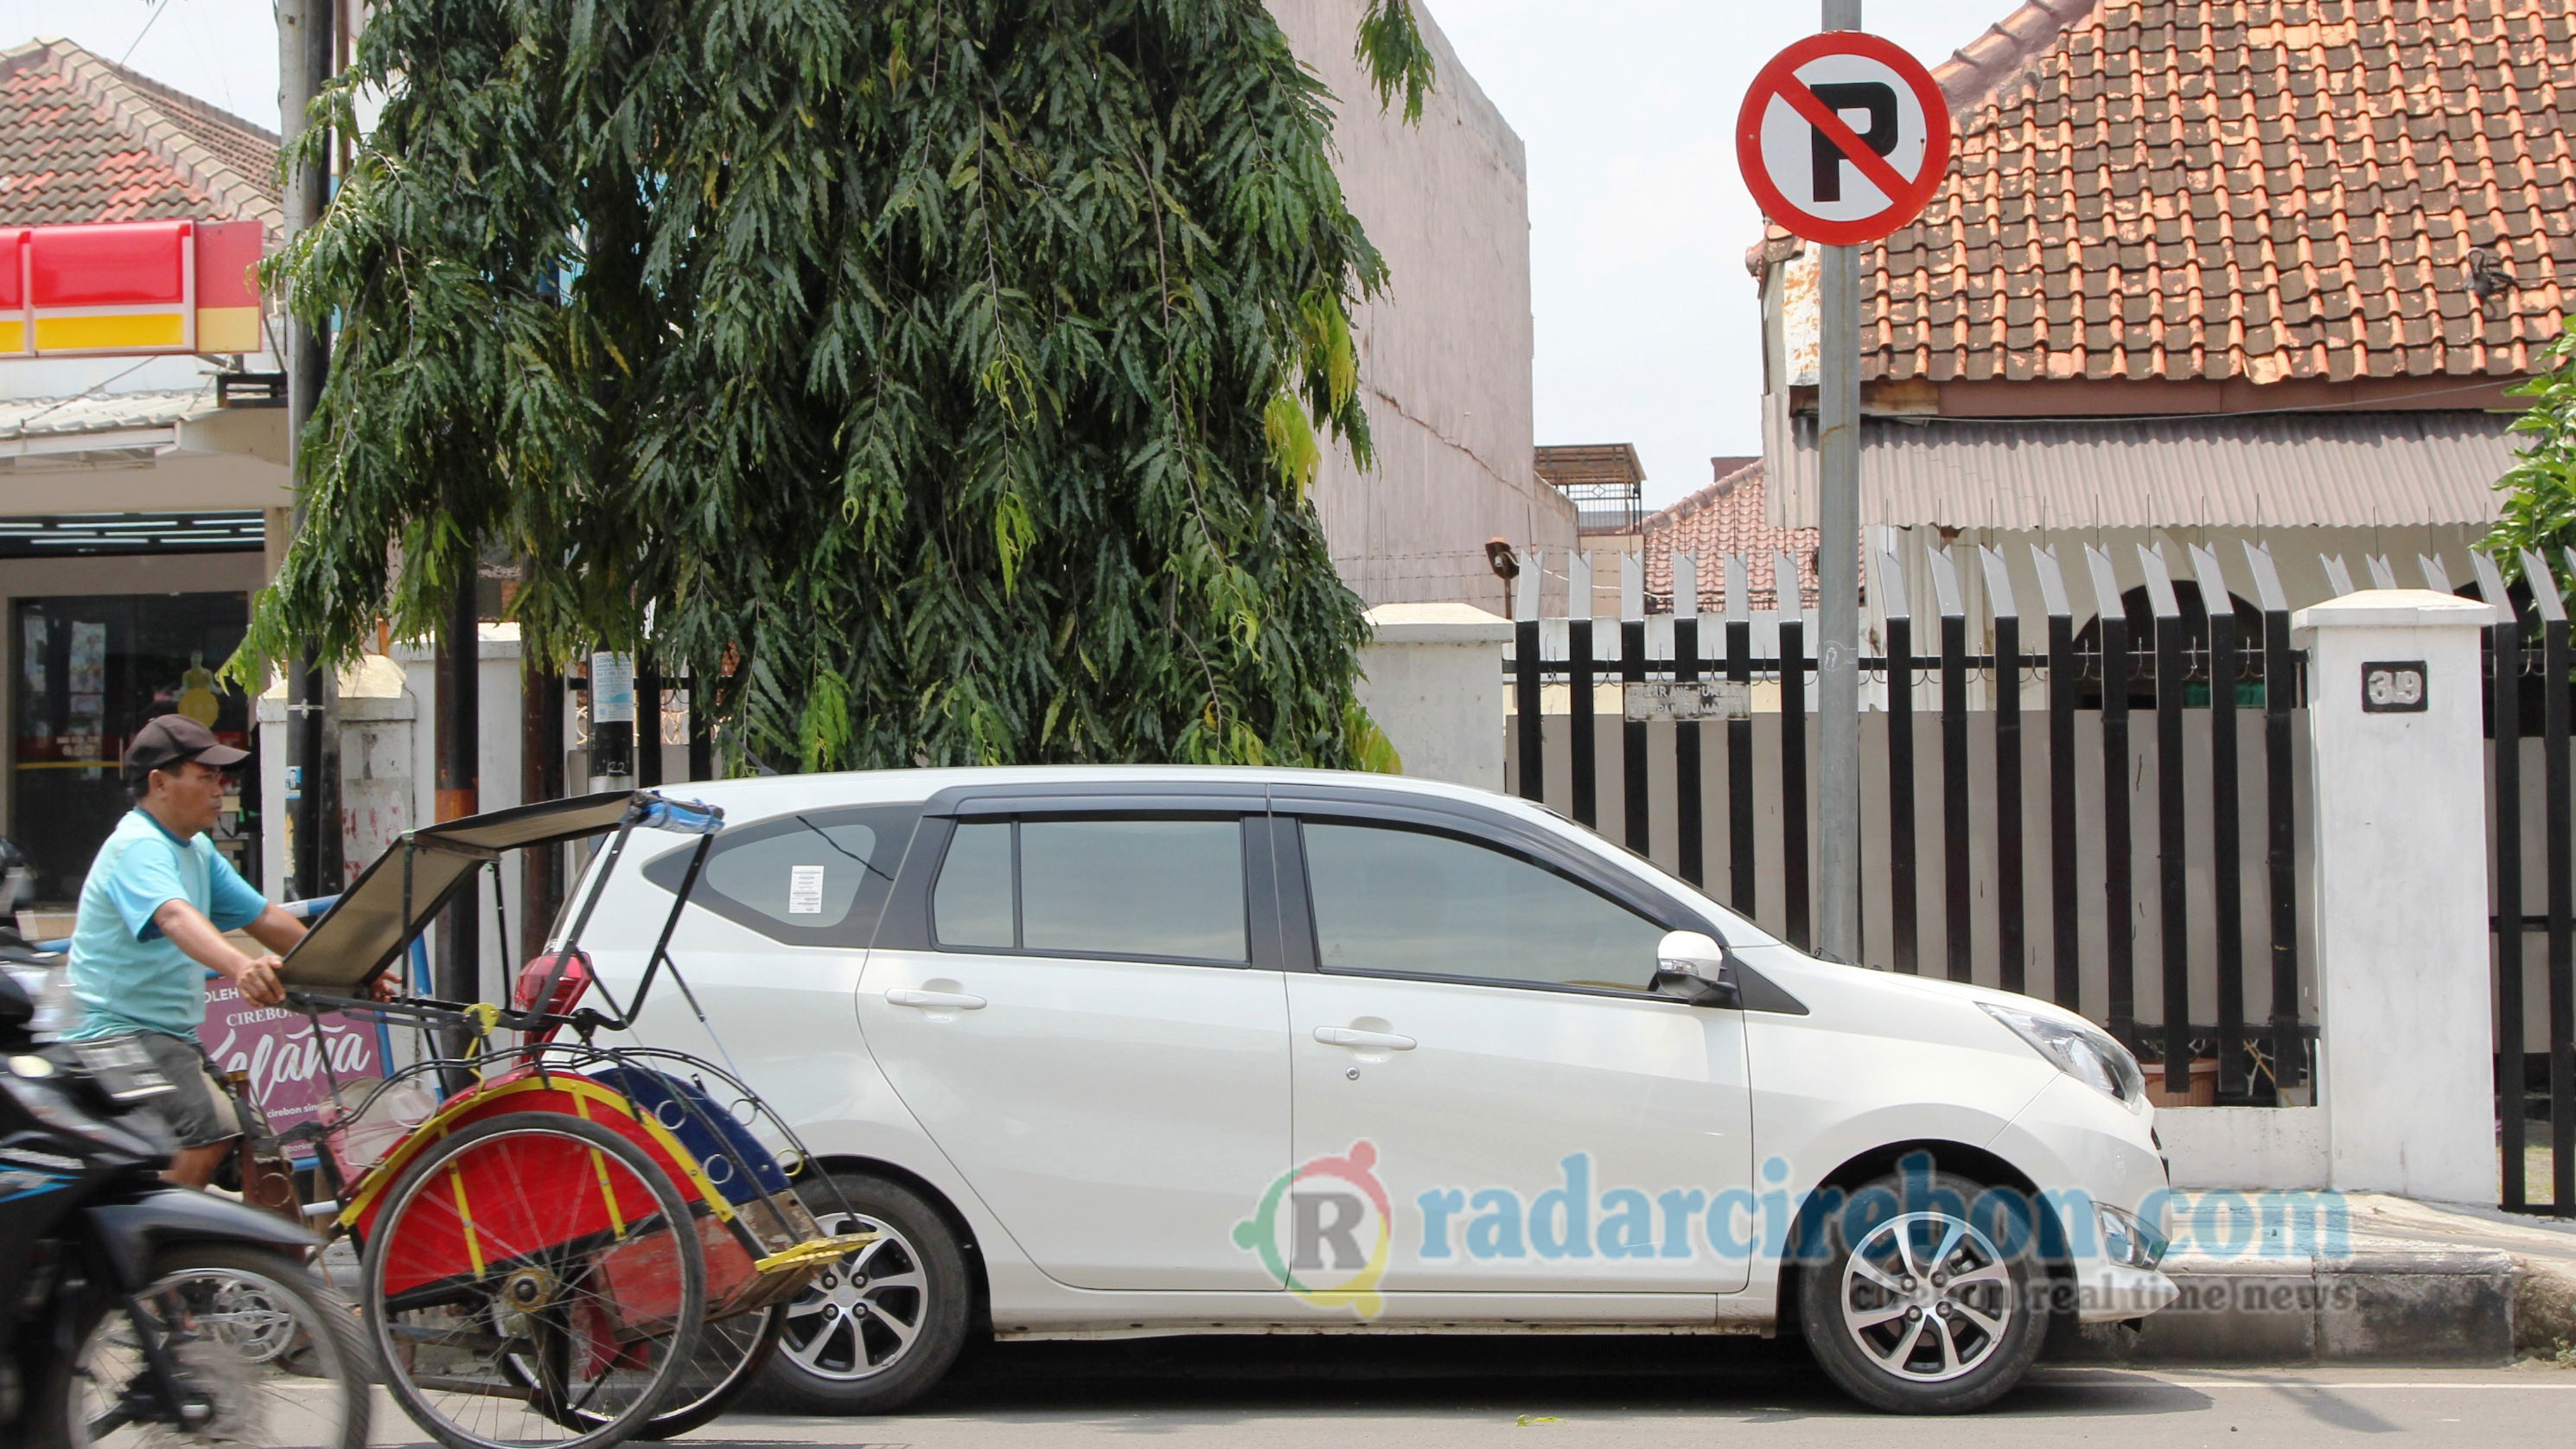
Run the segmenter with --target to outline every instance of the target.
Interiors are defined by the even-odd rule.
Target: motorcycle
[[[369,1434],[371,1373],[356,1314],[307,1266],[316,1244],[308,1230],[268,1213],[159,1179],[176,1144],[147,1106],[172,1088],[132,1039],[43,1043],[33,1026],[41,984],[61,957],[29,947],[15,930],[0,925],[0,1442],[52,1449],[135,1444],[310,1446],[314,1449],[363,1449]]]

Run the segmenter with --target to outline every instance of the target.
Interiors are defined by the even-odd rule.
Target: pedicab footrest
[[[880,1235],[871,1231],[811,1239],[758,1260],[754,1265],[755,1271],[764,1275],[825,1266],[879,1239]]]

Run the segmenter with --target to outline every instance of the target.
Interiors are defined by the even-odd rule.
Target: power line
[[[150,31],[164,12],[169,8],[170,0],[159,0],[152,13],[118,60],[117,65],[123,66]]]

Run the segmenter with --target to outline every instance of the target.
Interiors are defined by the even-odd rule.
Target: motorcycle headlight
[[[1993,1003],[1980,1003],[1982,1009],[2063,1071],[2131,1106],[2143,1100],[2145,1089],[2143,1075],[2133,1055],[2108,1034],[2088,1024],[2033,1013]]]
[[[81,1107],[61,1091],[59,1077],[31,1078],[14,1070],[0,1070],[0,1088],[15,1104],[44,1126],[97,1144],[139,1160],[166,1158],[175,1153],[175,1144],[157,1116],[146,1114],[123,1120],[102,1117]]]

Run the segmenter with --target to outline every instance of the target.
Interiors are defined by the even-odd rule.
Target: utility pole
[[[530,659],[522,664],[521,801],[531,803],[561,799],[565,790],[564,728],[566,684],[563,675]],[[562,894],[563,846],[530,849],[523,853],[521,925],[518,953],[522,961],[543,953]]]
[[[653,789],[663,785],[662,710],[663,682],[649,642],[640,646],[635,657],[635,695],[633,767],[636,788]]]
[[[1818,691],[1819,711],[1818,797],[1820,870],[1816,946],[1825,953],[1851,962],[1860,960],[1859,679],[1858,580],[1859,248],[1855,245],[1824,246],[1821,261],[1818,432],[1820,478]],[[1859,31],[1862,27],[1862,0],[1822,0],[1823,31]]]
[[[324,671],[310,655],[300,651],[289,669],[287,727],[289,764],[297,779],[291,823],[293,849],[284,894],[291,898],[324,895],[338,889],[339,836],[333,790],[326,776],[330,687]],[[281,133],[283,147],[291,157],[309,127],[308,108],[332,72],[334,0],[275,0],[279,38]],[[289,440],[295,483],[289,535],[299,536],[306,524],[305,475],[300,442],[321,396],[331,345],[326,329],[288,317],[286,353]],[[283,194],[284,228],[289,239],[316,224],[327,201],[328,163],[291,168]]]
[[[479,612],[476,599],[478,564],[470,555],[450,597],[447,619],[442,622],[435,660],[435,816],[440,823],[479,813]],[[440,930],[436,987],[438,996],[454,1002],[483,1000],[479,976],[480,890],[464,892],[451,904]],[[505,941],[498,948],[506,952],[511,944]]]

